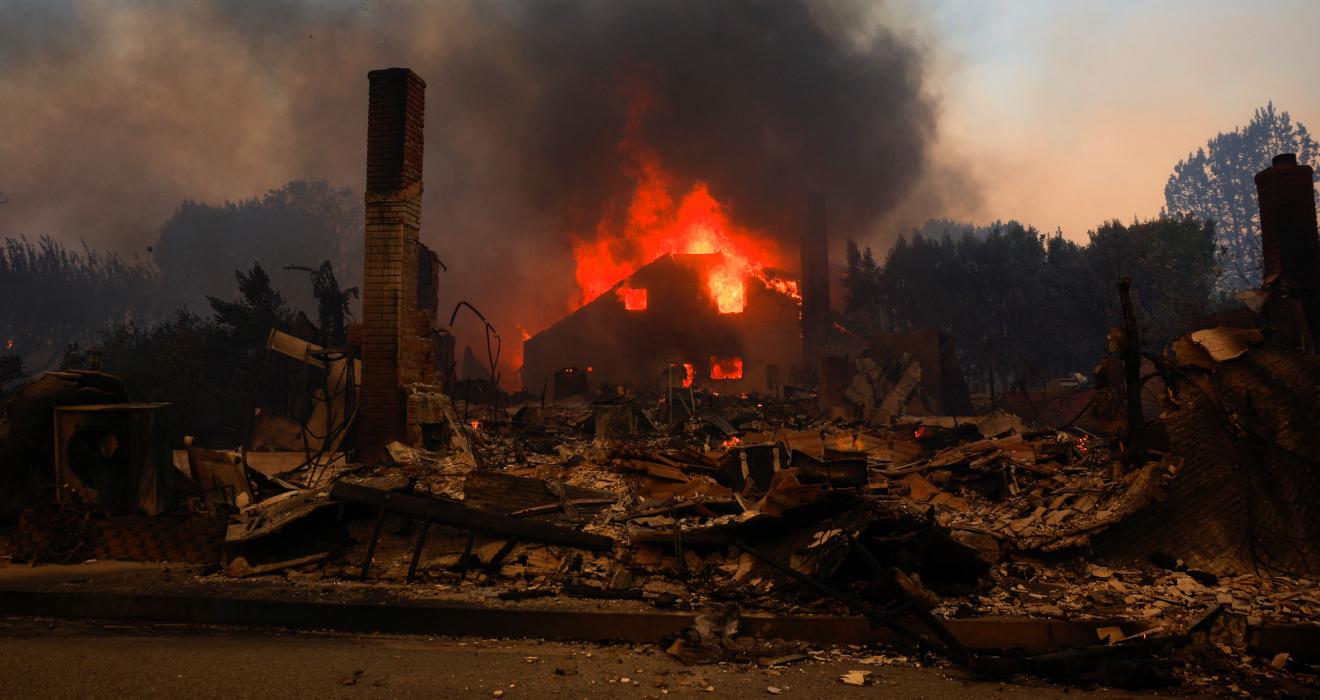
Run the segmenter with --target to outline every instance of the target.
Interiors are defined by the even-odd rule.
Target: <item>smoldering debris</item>
[[[1167,371],[1181,372],[1182,384],[1170,381],[1170,412],[1150,424],[1152,434],[1170,436],[1140,465],[1115,441],[1080,429],[1033,428],[1002,414],[960,423],[914,415],[875,424],[832,416],[809,400],[692,391],[696,412],[666,423],[663,397],[616,393],[598,403],[581,399],[497,407],[442,401],[437,411],[465,437],[420,445],[391,444],[384,462],[351,465],[314,489],[301,486],[310,467],[264,476],[232,454],[254,500],[239,506],[235,488],[220,488],[221,498],[182,498],[176,514],[130,518],[74,509],[65,521],[96,522],[104,540],[87,540],[92,556],[215,563],[232,577],[273,576],[400,585],[417,597],[515,603],[548,597],[629,600],[702,613],[697,625],[666,643],[671,654],[690,663],[733,661],[775,665],[813,657],[804,644],[757,635],[736,623],[740,616],[759,613],[859,615],[898,632],[901,652],[883,664],[937,654],[986,675],[1031,674],[1070,684],[1149,688],[1208,683],[1203,664],[1235,658],[1240,681],[1282,673],[1310,673],[1302,660],[1276,667],[1249,652],[1243,630],[1316,621],[1320,602],[1302,549],[1295,569],[1267,570],[1244,556],[1208,556],[1204,534],[1167,515],[1174,508],[1212,507],[1222,492],[1203,486],[1221,468],[1205,456],[1205,432],[1221,431],[1225,413],[1213,404],[1255,395],[1255,431],[1299,409],[1297,396],[1316,387],[1314,358],[1251,345],[1250,338],[1234,357],[1207,365],[1185,347]],[[975,617],[1016,617],[1103,622],[1092,649],[1034,656],[962,647],[940,622]],[[38,548],[58,511],[30,510],[19,532],[24,556],[61,561],[71,555]],[[1308,479],[1297,456],[1284,450],[1274,479]],[[1314,514],[1298,503],[1293,527],[1312,527]],[[189,450],[183,464],[202,467],[199,451]],[[1284,429],[1275,439],[1301,450]],[[211,523],[228,523],[222,544]],[[198,535],[170,539],[165,530]]]

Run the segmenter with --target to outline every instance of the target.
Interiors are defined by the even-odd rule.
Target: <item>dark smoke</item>
[[[829,191],[832,236],[865,236],[878,219],[916,192],[935,129],[936,110],[923,85],[927,56],[878,20],[875,3],[766,0],[531,1],[527,2],[335,3],[288,0],[171,3],[155,0],[56,2],[21,0],[10,5],[0,33],[0,189],[12,202],[0,208],[0,235],[46,235],[142,255],[183,198],[212,203],[254,197],[298,178],[323,178],[361,193],[364,178],[367,71],[390,66],[413,67],[428,83],[423,239],[448,264],[442,305],[466,298],[484,309],[514,347],[521,328],[535,333],[561,317],[578,300],[566,230],[589,234],[605,200],[626,185],[617,148],[626,107],[615,87],[630,76],[646,79],[656,100],[643,134],[683,183],[706,180],[737,223],[792,244],[801,230],[807,189]],[[269,260],[267,270],[320,260]],[[459,343],[479,344],[480,333]]]
[[[800,234],[808,188],[829,191],[836,232],[856,234],[907,194],[923,167],[935,120],[932,104],[921,96],[923,56],[889,31],[879,31],[858,47],[830,36],[802,1],[618,3],[586,10],[585,3],[548,3],[528,18],[519,53],[539,69],[546,96],[537,109],[543,125],[533,170],[535,191],[544,200],[594,212],[617,182],[618,158],[615,149],[623,122],[623,103],[612,83],[635,76],[651,85],[656,101],[642,134],[682,181],[707,181],[718,200],[733,203],[735,220],[746,227],[794,237]]]

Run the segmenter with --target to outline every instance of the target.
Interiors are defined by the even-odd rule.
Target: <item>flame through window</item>
[[[626,310],[633,311],[647,310],[647,289],[635,289],[627,287],[621,287],[618,292],[624,303]]]
[[[727,358],[711,357],[711,379],[741,379],[743,375],[743,363],[741,357],[731,357]]]

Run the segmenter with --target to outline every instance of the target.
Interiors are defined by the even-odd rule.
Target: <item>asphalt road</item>
[[[0,618],[0,698],[48,699],[77,698],[298,699],[353,698],[614,698],[659,699],[673,696],[699,698],[899,698],[917,700],[956,698],[1029,699],[1058,697],[1070,692],[1065,689],[970,681],[956,668],[914,668],[864,665],[854,660],[802,661],[777,670],[728,665],[688,667],[655,648],[547,642],[317,634],[169,625],[124,626],[120,624]],[[1134,693],[1108,690],[1073,691],[1091,699],[1133,698]],[[866,687],[844,685],[839,678],[853,670],[871,671]]]

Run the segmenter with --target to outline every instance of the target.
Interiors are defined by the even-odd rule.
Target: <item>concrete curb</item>
[[[339,603],[282,601],[254,598],[103,592],[65,592],[0,590],[0,615],[251,626],[367,633],[528,638],[595,641],[618,640],[652,644],[692,624],[692,613],[559,611],[531,608],[498,608],[419,602],[385,604],[378,602],[345,602]],[[969,647],[1052,650],[1082,647],[1099,643],[1096,628],[1118,626],[1131,635],[1149,627],[1143,623],[1123,621],[1067,621],[1040,619],[980,618],[946,621],[947,628]],[[859,617],[746,615],[745,627],[763,637],[801,640],[817,645],[887,643],[897,641],[887,629],[871,630],[867,621]]]

